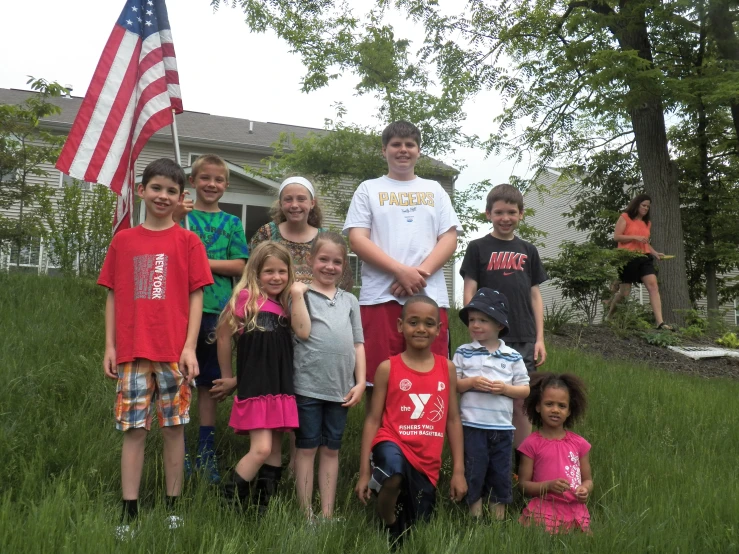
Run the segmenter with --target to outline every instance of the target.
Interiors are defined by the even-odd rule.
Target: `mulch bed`
[[[672,372],[690,374],[706,378],[725,377],[739,380],[739,358],[713,358],[694,360],[665,348],[649,345],[640,337],[619,338],[607,325],[595,325],[583,326],[571,324],[564,327],[560,334],[546,333],[546,344],[566,348],[573,348],[600,355],[607,359],[613,359],[643,363]],[[685,340],[679,346],[719,345],[707,340],[689,341]]]

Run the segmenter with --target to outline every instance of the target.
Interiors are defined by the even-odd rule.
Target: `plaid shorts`
[[[141,428],[150,429],[152,417],[152,403],[156,401],[157,416],[160,427],[174,426],[188,423],[191,397],[191,389],[186,379],[179,370],[177,363],[155,362],[145,359],[139,358],[131,362],[118,365],[117,397],[115,407],[116,428],[123,431],[133,428]]]

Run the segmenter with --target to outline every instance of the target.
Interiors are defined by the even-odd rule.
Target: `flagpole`
[[[181,165],[181,157],[179,141],[176,119],[176,113],[174,109],[172,109],[173,121],[171,127],[176,164]],[[185,228],[189,231],[189,217],[185,213]]]

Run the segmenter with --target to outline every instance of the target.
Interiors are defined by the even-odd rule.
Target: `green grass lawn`
[[[213,489],[195,479],[186,486],[183,513],[187,526],[175,532],[166,530],[160,434],[154,430],[149,439],[143,484],[140,531],[133,543],[117,544],[111,532],[119,517],[120,437],[113,420],[114,384],[104,378],[102,370],[104,291],[90,282],[0,274],[0,480],[0,553],[103,552],[275,552],[381,552],[387,549],[370,509],[361,506],[352,493],[358,461],[362,408],[352,409],[341,455],[338,512],[346,522],[312,528],[303,524],[290,482],[284,482],[281,495],[263,519],[222,507]],[[593,536],[578,534],[553,537],[536,529],[521,528],[514,520],[503,524],[470,522],[464,509],[447,500],[450,463],[446,459],[437,514],[430,524],[420,526],[401,550],[405,552],[533,552],[702,553],[739,552],[739,382],[701,379],[603,360],[576,351],[551,349],[545,368],[557,372],[571,371],[582,376],[590,387],[590,410],[576,431],[590,441],[595,488],[590,503]],[[224,470],[248,450],[248,439],[232,434],[226,427],[231,401],[220,407],[217,445]],[[456,324],[453,333],[454,346],[466,340],[464,327]],[[198,428],[191,424],[186,431],[194,445]]]

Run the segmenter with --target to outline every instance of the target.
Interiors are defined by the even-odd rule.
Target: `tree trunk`
[[[713,35],[717,50],[719,60],[726,62],[729,67],[724,68],[728,71],[735,71],[739,61],[739,40],[736,35],[733,25],[733,18],[730,12],[728,0],[710,0],[708,13],[710,24],[710,30]],[[739,140],[739,104],[736,98],[730,101],[731,114],[737,137]]]
[[[684,244],[677,179],[669,155],[662,99],[655,84],[635,79],[628,83],[631,106],[630,113],[645,190],[653,198],[651,215],[653,246],[658,251],[676,255],[674,263],[660,264],[659,276],[663,315],[666,321],[684,323],[684,311],[691,308],[688,286]],[[636,50],[641,58],[653,62],[644,6],[624,1],[620,15],[620,23],[612,28],[623,51]]]

